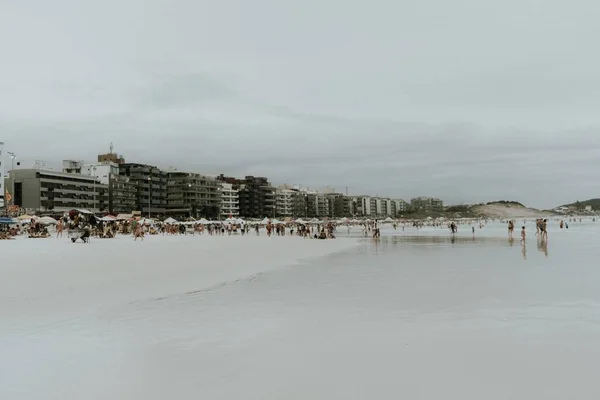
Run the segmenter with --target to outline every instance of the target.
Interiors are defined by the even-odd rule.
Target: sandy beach
[[[14,321],[21,320],[31,322],[34,317],[41,324],[62,314],[71,315],[78,313],[88,314],[100,309],[135,302],[204,290],[275,269],[284,268],[302,261],[346,250],[356,244],[356,239],[314,240],[288,236],[267,238],[264,233],[258,237],[253,234],[246,236],[147,236],[145,240],[134,242],[131,236],[120,236],[115,239],[93,239],[88,245],[81,242],[73,244],[66,238],[29,239],[25,238],[0,242],[4,259],[12,262],[0,265],[0,315],[10,318],[14,324],[9,328],[15,329]]]
[[[23,400],[105,399],[152,400],[187,398],[269,400],[292,399],[429,399],[446,398],[471,400],[540,399],[561,400],[569,398],[596,400],[600,395],[597,382],[599,334],[597,246],[600,230],[594,221],[573,222],[568,229],[559,229],[555,221],[550,226],[549,242],[541,244],[533,231],[525,246],[507,239],[506,224],[489,224],[472,235],[468,226],[460,226],[455,238],[443,227],[384,229],[381,240],[345,238],[341,231],[336,240],[307,240],[295,237],[183,236],[148,236],[143,243],[124,237],[74,245],[67,240],[22,239],[0,242],[3,252],[15,263],[1,265],[0,398]]]

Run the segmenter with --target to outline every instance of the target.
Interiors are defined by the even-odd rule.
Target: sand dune
[[[497,219],[512,218],[538,218],[549,215],[548,214],[536,209],[531,208],[498,204],[490,204],[473,207],[473,212],[493,218]]]

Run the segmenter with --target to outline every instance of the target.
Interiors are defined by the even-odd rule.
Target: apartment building
[[[344,206],[344,202],[345,196],[340,193],[331,192],[331,193],[324,194],[328,201],[328,217],[335,218],[340,218],[344,216],[348,216],[350,214],[345,213]]]
[[[137,183],[133,182],[127,177],[117,175],[113,175],[108,183],[109,191],[108,209],[110,213],[114,215],[123,214],[129,214],[136,209],[138,198],[138,190]]]
[[[52,213],[68,211],[74,209],[88,209],[96,213],[108,211],[108,185],[99,182],[91,176],[49,170],[33,169],[15,169],[5,181],[3,185],[14,188],[13,201],[15,205],[30,212],[43,213]]]
[[[233,184],[225,182],[217,182],[220,186],[221,198],[222,199],[221,206],[221,218],[236,217],[240,216],[239,199],[239,191],[235,188]]]
[[[121,163],[119,166],[119,176],[128,178],[130,183],[136,185],[137,190],[136,209],[146,215],[153,217],[162,217],[166,214],[167,198],[167,184],[168,178],[167,173],[154,166],[144,164],[132,163]]]
[[[217,177],[219,181],[232,184],[234,188],[238,190],[239,200],[239,213],[241,217],[248,218],[255,218],[274,217],[276,213],[276,189],[270,183],[266,177],[261,177],[247,176],[242,179],[231,177],[227,177],[222,174]]]
[[[165,210],[165,214],[177,219],[184,219],[188,217],[197,218],[201,216],[210,219],[218,219],[221,214],[222,199],[221,186],[216,179],[196,173],[177,171],[170,171],[166,173],[167,177],[167,198]]]
[[[283,218],[289,218],[294,216],[294,198],[297,192],[297,191],[290,189],[281,187],[276,189],[276,204],[275,213],[276,217]]]
[[[391,203],[392,205],[392,216],[395,216],[404,212],[409,208],[409,203],[401,199],[393,199]]]
[[[300,218],[308,218],[308,195],[306,192],[298,190],[293,190],[292,197],[292,213],[293,217]]]
[[[443,201],[437,198],[423,197],[412,198],[410,205],[413,210],[418,211],[428,212],[443,211],[444,207]]]

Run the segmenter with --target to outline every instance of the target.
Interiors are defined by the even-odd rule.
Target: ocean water
[[[163,399],[168,398],[247,399],[589,399],[600,399],[597,372],[600,368],[600,222],[571,223],[569,231],[551,226],[547,243],[539,243],[532,228],[524,247],[517,239],[509,242],[504,224],[491,224],[471,235],[470,227],[461,227],[454,238],[443,228],[385,230],[380,240],[364,239],[348,250],[261,272],[199,290],[116,303],[72,315],[62,313],[54,320],[22,322],[11,327],[11,318],[2,318],[0,333],[0,399]]]

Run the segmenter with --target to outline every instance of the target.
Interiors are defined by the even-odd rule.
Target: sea
[[[505,223],[489,223],[483,227],[460,224],[457,235],[451,235],[447,227],[385,227],[379,240],[363,236],[360,231],[338,231],[339,240],[357,240],[351,249],[225,283],[203,290],[131,302],[87,315],[72,316],[26,329],[12,330],[6,325],[0,329],[0,399],[244,399],[248,400],[337,399],[455,399],[459,400],[504,399],[600,399],[600,221],[569,222],[569,229],[559,229],[557,222],[551,222],[547,242],[536,238],[534,222],[517,221],[514,240],[509,239]],[[527,226],[527,240],[520,243],[520,226]]]

